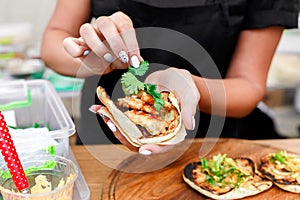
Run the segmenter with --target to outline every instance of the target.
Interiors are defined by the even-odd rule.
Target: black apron
[[[224,78],[226,74],[240,31],[245,28],[245,22],[249,18],[246,13],[250,11],[246,6],[248,1],[244,0],[235,0],[231,1],[223,0],[182,0],[178,1],[170,0],[138,0],[100,1],[94,0],[92,3],[92,13],[94,17],[111,14],[117,10],[120,10],[129,16],[132,20],[135,28],[148,27],[160,27],[174,30],[184,34],[196,41],[205,49],[212,59],[220,74],[220,77]],[[100,103],[94,92],[98,84],[104,87],[109,94],[113,97],[122,94],[120,87],[119,78],[125,72],[121,70],[117,70],[109,74],[87,78],[82,93],[81,120],[78,133],[81,140],[84,144],[107,143],[119,143],[119,142],[99,117],[92,113],[88,113],[88,108],[93,104],[100,104]],[[256,108],[252,113],[242,119],[226,118],[223,129],[221,130],[221,137],[228,137],[250,139],[281,138],[274,129],[273,121],[265,114]],[[159,63],[158,67],[161,66],[169,66],[187,69],[193,74],[202,76],[200,67],[210,67],[200,61],[195,66],[180,56],[166,50],[146,48],[141,50],[141,54],[143,58],[151,63]],[[193,131],[189,131],[188,137],[214,137],[219,135],[220,133],[211,133],[207,136],[208,127],[213,128],[214,124],[211,124],[211,115],[200,112],[196,117],[198,127]],[[138,41],[142,40],[143,35],[137,35]],[[155,35],[155,40],[160,41],[159,35]],[[103,9],[105,5],[109,5],[111,9]],[[208,75],[204,78],[216,78]]]

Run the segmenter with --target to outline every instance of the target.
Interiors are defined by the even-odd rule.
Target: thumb
[[[181,112],[182,116],[183,123],[186,129],[191,130],[193,130],[195,127],[195,117],[194,119],[195,112],[190,109],[192,108],[188,107],[183,107]]]

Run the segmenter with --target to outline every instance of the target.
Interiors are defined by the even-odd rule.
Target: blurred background
[[[39,48],[41,42],[43,31],[55,7],[56,1],[52,0],[0,0],[0,83],[3,81],[19,79],[45,79],[51,82],[66,106],[75,123],[80,116],[79,110],[80,98],[80,90],[85,79],[80,79],[62,76],[46,68],[40,59]],[[278,132],[283,136],[290,137],[300,137],[300,29],[292,29],[294,30],[285,31],[281,40],[275,56],[273,60],[268,79],[268,85],[267,92],[264,99],[258,106],[274,118]]]
[[[22,79],[28,80],[35,79],[45,79],[51,82],[66,106],[72,118],[76,121],[79,117],[80,90],[84,81],[83,79],[80,79],[62,76],[47,68],[46,67],[40,58],[40,48],[43,32],[55,8],[56,2],[55,0],[21,0],[0,0],[0,82],[9,80]]]

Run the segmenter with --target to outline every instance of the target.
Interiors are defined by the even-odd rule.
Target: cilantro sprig
[[[154,101],[154,106],[156,110],[160,110],[164,105],[164,101],[161,97],[161,94],[157,92],[156,87],[157,86],[149,83],[146,83],[142,82],[135,76],[142,76],[146,73],[149,68],[149,62],[145,61],[142,61],[137,69],[131,66],[128,68],[128,72],[124,73],[121,78],[121,82],[123,87],[124,93],[127,95],[137,94],[139,90],[144,90],[153,97]]]

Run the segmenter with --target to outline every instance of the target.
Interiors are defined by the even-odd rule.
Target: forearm
[[[249,81],[244,79],[239,78],[217,79],[207,79],[199,77],[193,76],[196,85],[200,93],[199,109],[203,112],[211,114],[221,115],[225,115],[231,117],[242,117],[248,114],[255,108],[258,103],[263,97],[265,90],[263,87],[258,87]]]
[[[282,34],[283,28],[274,26],[269,28],[248,30],[242,31],[239,38],[238,43],[225,78],[221,80],[213,80],[194,76],[193,78],[196,84],[200,94],[200,103],[199,101],[200,110],[207,113],[222,115],[233,117],[242,117],[250,113],[262,99],[265,93],[267,76],[270,65],[278,43]]]

